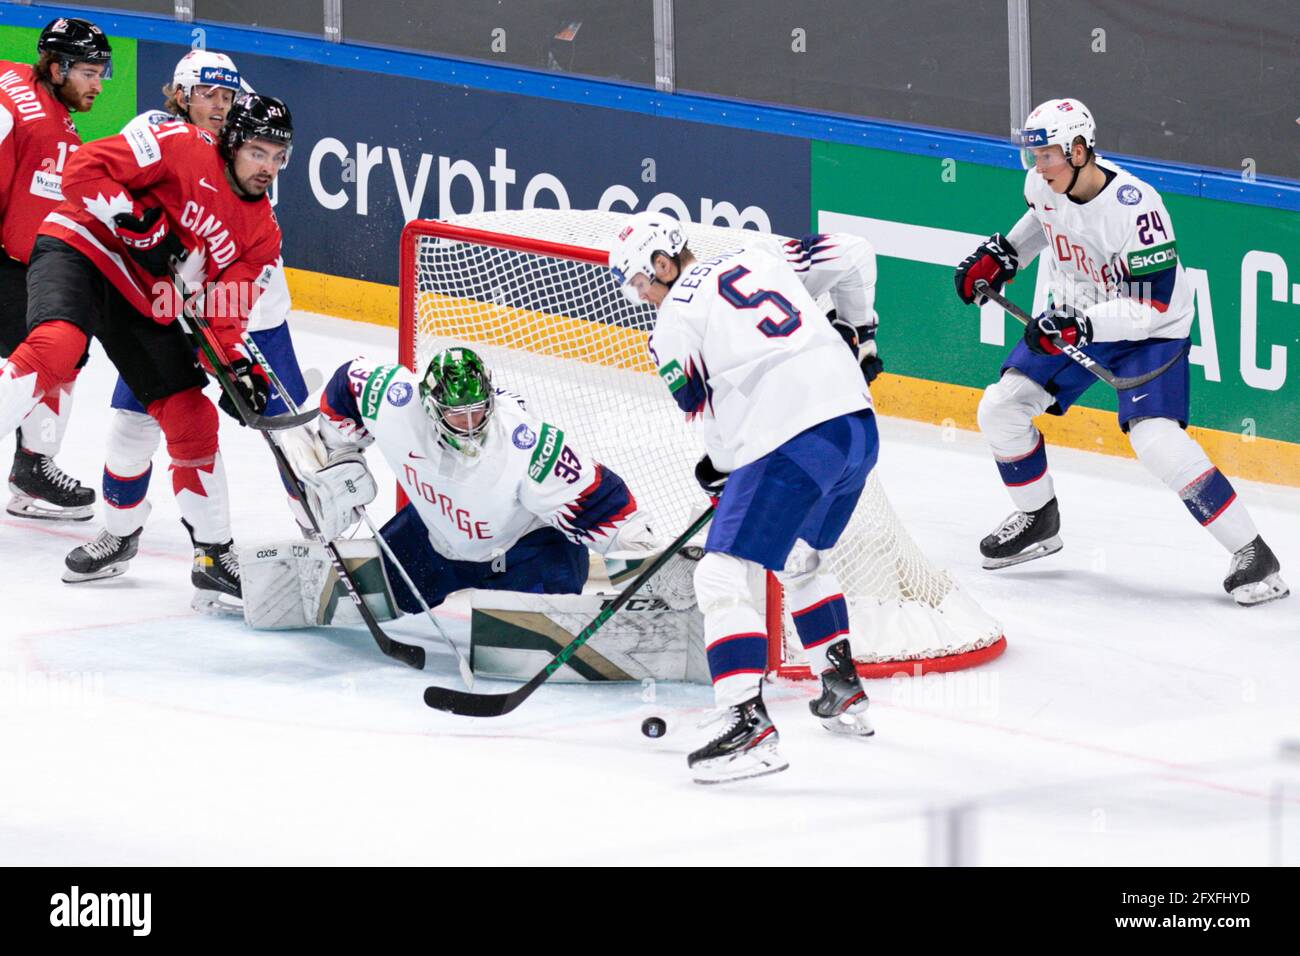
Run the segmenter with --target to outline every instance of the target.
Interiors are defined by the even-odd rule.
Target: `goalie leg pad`
[[[716,705],[720,708],[735,706],[758,695],[767,660],[767,638],[764,619],[754,600],[750,578],[753,562],[720,552],[707,552],[696,567],[694,579],[696,593],[704,619],[704,634],[707,657],[715,691]]]
[[[697,603],[694,576],[697,564],[704,556],[703,548],[688,545],[679,549],[654,576],[643,585],[640,593],[661,599],[674,611],[685,611],[694,608]],[[655,554],[641,560],[626,560],[605,558],[605,567],[611,583],[620,590],[625,589],[635,578],[645,564],[654,559]]]
[[[273,630],[330,625],[343,626],[361,626],[362,619],[335,573],[322,545],[298,540],[241,549],[240,566],[245,621],[251,628]],[[378,621],[391,620],[398,616],[377,545],[371,538],[361,538],[335,544],[370,610]]]

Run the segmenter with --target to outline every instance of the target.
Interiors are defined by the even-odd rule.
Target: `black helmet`
[[[229,163],[242,144],[250,139],[263,138],[285,145],[287,149],[285,160],[286,166],[292,149],[293,128],[291,116],[285,104],[277,98],[246,91],[236,96],[219,136],[220,153]]]
[[[78,18],[58,18],[46,25],[40,34],[37,45],[38,54],[54,54],[65,72],[72,64],[80,62],[105,65],[104,78],[111,78],[111,45],[102,30],[87,20]]]

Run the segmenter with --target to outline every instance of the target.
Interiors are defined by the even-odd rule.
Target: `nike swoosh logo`
[[[408,453],[408,457],[419,460],[427,460],[425,456],[416,455],[415,453]]]
[[[218,191],[216,187],[207,182],[205,178],[201,177],[199,181],[200,186],[207,188],[213,191]]]
[[[1135,403],[1139,402],[1145,398],[1148,397],[1149,393],[1144,393],[1141,395],[1132,397],[1132,402]]]

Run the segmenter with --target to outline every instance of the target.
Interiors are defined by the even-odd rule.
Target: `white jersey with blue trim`
[[[687,264],[661,304],[649,345],[660,376],[698,433],[715,467],[726,473],[756,460],[804,430],[835,417],[872,407],[870,394],[855,358],[788,263],[759,248],[748,248]],[[840,278],[860,284],[860,263],[856,257],[826,257],[814,273],[829,292]],[[857,307],[869,307],[864,296]]]
[[[248,331],[264,331],[282,325],[287,321],[292,305],[282,256],[275,262],[264,286],[248,313]],[[126,123],[121,132],[125,134],[137,129],[149,130],[162,124],[184,118],[160,109],[146,110]]]
[[[153,109],[141,113],[126,123],[121,131],[123,135],[135,130],[149,130],[162,124],[185,118],[160,109]]]
[[[1052,304],[1067,305],[1085,312],[1092,324],[1094,341],[1143,340],[1149,338],[1181,338],[1189,336],[1194,315],[1193,293],[1179,259],[1172,222],[1158,191],[1112,162],[1099,158],[1096,163],[1108,180],[1099,194],[1084,204],[1054,192],[1037,171],[1028,171],[1023,194],[1029,209],[1007,235],[1018,254],[1018,265],[1022,269],[1041,252],[1040,268],[1048,268]]]
[[[323,390],[320,432],[328,448],[377,445],[428,531],[430,543],[439,554],[454,560],[485,562],[504,553],[525,535],[549,525],[573,541],[602,553],[608,549],[622,523],[636,511],[636,501],[619,475],[576,450],[564,431],[530,413],[523,398],[498,387],[479,455],[471,457],[447,446],[422,406],[416,376],[401,365],[378,365],[359,358],[340,367]]]

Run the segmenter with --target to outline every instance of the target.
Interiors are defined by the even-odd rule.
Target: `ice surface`
[[[250,632],[238,621],[198,617],[189,610],[188,543],[170,492],[164,450],[156,459],[152,518],[126,577],[75,587],[59,582],[63,556],[95,527],[0,518],[4,626],[0,642],[0,862],[14,864],[864,863],[1154,864],[1300,862],[1300,765],[1278,758],[1280,743],[1300,738],[1300,598],[1241,610],[1220,589],[1228,556],[1136,462],[1054,448],[1051,457],[1062,507],[1065,551],[1043,561],[995,573],[979,570],[976,541],[1011,509],[979,435],[886,419],[880,468],[892,502],[920,547],[1005,625],[1010,648],[999,661],[966,673],[872,683],[874,740],[834,739],[806,715],[811,686],[777,682],[766,691],[792,769],[782,775],[733,786],[705,788],[690,783],[683,759],[712,700],[706,687],[661,684],[650,703],[639,686],[547,686],[507,718],[477,721],[436,713],[420,702],[426,683],[459,686],[455,665],[426,622],[414,617],[390,627],[395,635],[428,647],[429,667],[419,674],[381,657],[364,631]],[[222,416],[222,443],[232,487],[236,541],[243,545],[296,535],[263,440]],[[113,370],[98,350],[82,375],[62,466],[97,485]],[[394,357],[392,330],[297,314],[294,330],[304,365],[326,373],[361,351],[380,361]],[[1236,485],[1295,585],[1300,583],[1300,490],[1240,481]],[[439,612],[454,637],[466,639],[465,601]],[[668,720],[668,736],[650,742],[638,727],[652,713]],[[371,456],[383,488],[393,486],[384,465]],[[377,520],[392,513],[387,495],[373,509]]]

